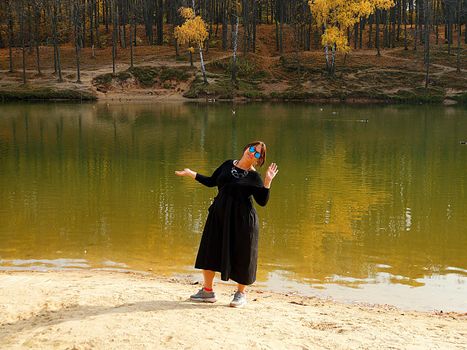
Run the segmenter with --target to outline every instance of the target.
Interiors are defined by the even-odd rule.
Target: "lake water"
[[[204,105],[195,104],[8,104],[0,105],[0,270],[84,268],[138,270],[161,274],[198,274],[193,265],[208,208],[218,189],[205,187],[189,178],[176,177],[173,171],[187,167],[207,175],[226,159],[239,158],[244,145],[252,140],[264,140],[268,147],[268,163],[277,162],[280,170],[272,186],[270,202],[264,208],[257,206],[260,222],[260,250],[257,284],[274,290],[291,291],[341,300],[391,304],[404,308],[467,312],[467,145],[460,143],[467,140],[467,109],[437,106],[315,106],[292,104]]]

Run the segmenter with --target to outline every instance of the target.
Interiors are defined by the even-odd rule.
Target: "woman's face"
[[[262,148],[261,144],[257,144],[256,146],[252,146],[247,148],[244,152],[244,154],[243,156],[247,158],[251,163],[255,165],[258,163],[261,156],[261,148]]]

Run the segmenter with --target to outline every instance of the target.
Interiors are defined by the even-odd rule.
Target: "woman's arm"
[[[217,185],[217,179],[221,171],[222,166],[227,162],[225,162],[220,166],[218,167],[210,177],[202,175],[196,172],[195,172],[188,168],[186,168],[182,171],[175,171],[175,174],[179,176],[187,176],[191,177],[207,187],[213,187]]]
[[[276,163],[272,163],[269,167],[266,173],[264,182],[264,184],[259,175],[257,179],[258,185],[259,186],[255,186],[252,193],[255,200],[260,206],[265,206],[269,200],[270,188],[273,179],[276,175],[278,173],[278,169]]]
[[[253,191],[252,193],[255,200],[260,206],[265,206],[267,203],[269,199],[269,195],[270,191],[269,189],[263,186],[259,187],[254,187]]]

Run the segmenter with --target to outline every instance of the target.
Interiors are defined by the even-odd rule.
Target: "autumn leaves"
[[[363,18],[366,18],[372,14],[378,9],[390,9],[394,4],[393,0],[309,0],[308,3],[312,13],[316,20],[317,25],[323,28],[324,32],[321,37],[323,46],[325,50],[327,68],[332,74],[334,70],[335,55],[336,51],[348,52],[350,49],[347,38],[347,29],[351,28]],[[331,51],[331,57],[329,57],[329,48]]]
[[[185,22],[181,25],[176,27],[174,31],[174,35],[176,39],[178,44],[188,44],[189,46],[190,58],[194,52],[194,48],[192,45],[198,46],[200,55],[201,66],[203,75],[203,79],[206,84],[207,82],[203,57],[202,52],[202,48],[204,43],[208,36],[207,28],[205,23],[201,16],[196,16],[193,9],[185,7],[181,7],[179,10],[180,15],[184,18]]]

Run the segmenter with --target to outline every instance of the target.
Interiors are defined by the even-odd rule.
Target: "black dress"
[[[231,279],[238,283],[246,285],[252,284],[256,279],[259,227],[257,214],[252,202],[252,196],[260,206],[265,206],[269,198],[269,189],[265,188],[259,174],[255,171],[245,171],[235,166],[232,160],[227,160],[209,177],[197,174],[196,180],[209,187],[218,186],[218,193],[210,207],[200,244],[195,266],[196,268],[221,272],[221,279],[225,281]]]

